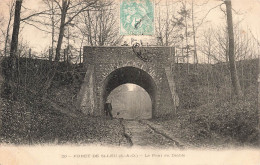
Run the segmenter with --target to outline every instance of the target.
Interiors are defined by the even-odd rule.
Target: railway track
[[[155,128],[149,124],[142,120],[121,120],[121,124],[122,124],[124,130],[124,134],[123,135],[126,139],[129,145],[132,146],[136,146],[162,148],[183,148],[183,146],[177,141],[163,132]]]

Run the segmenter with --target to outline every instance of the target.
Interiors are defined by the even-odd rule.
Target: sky
[[[233,10],[243,14],[239,16],[239,20],[240,19],[244,19],[242,23],[245,29],[249,27],[255,35],[260,35],[260,23],[259,19],[260,15],[260,0],[232,0]],[[33,50],[37,51],[41,51],[48,47],[51,41],[51,37],[31,26],[27,25],[22,25],[23,29],[21,35],[21,39],[22,37],[25,42],[26,40]],[[222,11],[218,8],[212,10],[206,19],[214,26],[216,26],[220,23],[226,23],[222,20],[225,19]],[[41,0],[24,0],[24,6],[33,10],[40,11],[42,6]],[[0,14],[5,17],[8,15],[8,8],[5,4],[10,3],[11,0],[0,0]],[[147,41],[153,40],[156,38],[153,36],[129,36],[124,38],[129,42],[133,38],[138,40]],[[208,10],[216,5],[221,3],[221,0],[209,0],[208,5],[204,6],[205,10]],[[196,4],[200,4],[204,0],[195,0]],[[206,28],[209,26],[209,22],[200,28]],[[159,0],[158,3],[163,3],[164,0]],[[234,16],[234,20],[238,18],[237,16]],[[201,12],[201,16],[206,13]]]

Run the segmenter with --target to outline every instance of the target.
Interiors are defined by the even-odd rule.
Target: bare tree
[[[17,55],[18,40],[20,25],[20,17],[22,2],[22,0],[16,0],[15,7],[14,23],[13,28],[12,39],[11,43],[10,56],[11,58],[15,58]]]
[[[7,56],[8,43],[10,39],[9,34],[10,33],[11,23],[13,18],[14,10],[15,2],[13,1],[12,0],[8,6],[9,6],[9,16],[7,25],[5,35],[4,50],[4,56]]]
[[[188,20],[190,16],[190,12],[188,8],[187,10],[187,1],[185,0],[186,1],[182,2],[183,7],[180,13],[184,18],[185,22],[185,36],[186,48],[185,46],[186,51],[187,65],[187,71],[189,74],[189,55],[190,47],[188,39],[189,35],[188,30]]]
[[[81,13],[88,10],[92,7],[97,6],[97,0],[90,0],[92,1],[82,0],[78,1],[64,0],[60,1],[54,0],[54,2],[57,7],[59,12],[58,13],[60,14],[56,14],[59,16],[60,23],[58,31],[58,37],[57,42],[56,51],[53,68],[54,69],[50,70],[48,78],[45,84],[45,86],[42,90],[42,94],[45,96],[46,93],[49,88],[54,77],[56,73],[57,66],[61,56],[61,51],[62,43],[64,36],[65,28],[70,25],[73,20]]]
[[[192,25],[193,37],[194,53],[194,62],[197,67],[198,62],[197,47],[196,36],[197,32],[197,28],[195,28],[195,20],[194,7],[195,3],[194,5],[194,0],[192,0],[191,9],[191,17]]]
[[[202,31],[202,34],[200,39],[200,43],[198,47],[198,50],[204,54],[214,62],[224,62],[228,63],[229,62],[228,55],[228,49],[229,45],[228,38],[228,33],[226,25],[220,25],[216,27],[211,27]],[[240,26],[241,22],[239,21],[234,23],[233,22],[234,38],[234,48],[235,60],[238,61],[244,59],[254,58],[253,55],[257,53],[254,47],[256,44],[254,40],[251,40],[253,36],[249,33],[249,29],[248,28],[246,29]],[[210,54],[209,51],[209,46],[211,47],[210,50]]]
[[[192,0],[192,7],[191,11],[192,19],[192,25],[193,35],[194,49],[194,63],[197,64],[198,63],[197,52],[196,36],[195,26],[194,15],[194,0]]]
[[[214,40],[213,32],[213,28],[208,28],[208,29],[203,31],[203,33],[201,37],[201,41],[202,43],[199,48],[200,52],[202,52],[206,57],[207,55],[208,61],[209,64],[210,62],[211,57],[212,59],[213,57],[214,61],[221,62],[218,57],[215,53],[213,49],[216,44],[216,40]]]
[[[51,29],[51,42],[50,57],[49,57],[51,61],[54,55],[54,51],[55,35],[55,31],[56,25],[58,21],[56,20],[55,19],[56,11],[55,7],[54,2],[53,0],[45,0],[43,1],[48,7],[49,10],[50,8],[49,18],[51,22],[50,24],[43,23],[47,26],[48,29],[50,25]]]
[[[89,10],[85,12],[82,13],[80,17],[76,20],[78,29],[80,29],[81,34],[87,36],[87,41],[88,45],[94,46],[115,45],[119,44],[121,42],[122,38],[123,37],[119,35],[118,28],[119,30],[117,19],[117,15],[114,14],[116,9],[116,4],[109,2],[109,5],[100,5],[103,6],[93,10]],[[84,20],[84,22],[81,21]]]
[[[155,28],[155,32],[157,39],[157,44],[163,46],[169,46],[173,45],[175,46],[179,43],[180,45],[181,41],[181,31],[184,26],[184,20],[182,16],[177,13],[177,8],[179,8],[178,1],[176,2],[171,1],[169,2],[168,0],[164,3],[157,3],[156,6],[157,11]]]
[[[69,26],[71,25],[72,21],[80,15],[80,13],[84,12],[91,9],[92,8],[96,7],[100,7],[102,5],[98,5],[98,0],[76,0],[78,1],[70,0],[44,0],[43,3],[47,6],[42,11],[38,12],[34,11],[20,20],[27,24],[31,25],[40,30],[44,32],[49,33],[52,35],[52,42],[51,47],[54,48],[54,44],[56,40],[55,62],[59,62],[61,55],[62,42],[65,35],[65,29]],[[55,39],[55,35],[57,31],[57,39]],[[44,27],[44,26],[48,28],[44,28]]]
[[[11,94],[11,99],[15,99],[16,97],[16,85],[13,85],[16,83],[17,73],[17,67],[18,49],[18,39],[20,27],[20,17],[22,2],[22,0],[16,0],[15,4],[15,8],[14,21],[12,37],[11,44],[10,53],[10,57],[7,63],[7,75],[5,83],[6,87],[6,92],[9,94]]]
[[[233,26],[232,13],[232,9],[231,0],[225,0],[227,16],[227,28],[228,30],[229,46],[228,52],[229,56],[229,60],[230,70],[232,85],[234,94],[239,97],[243,96],[242,95],[242,92],[238,78],[236,66],[235,62],[235,58],[234,37]]]
[[[97,1],[96,0],[86,1],[87,0],[80,1],[75,4],[73,4],[71,0],[62,0],[61,4],[56,0],[53,1],[59,6],[60,12],[60,22],[58,39],[57,43],[55,59],[56,62],[60,60],[60,52],[62,44],[62,39],[63,41],[65,27],[69,25],[74,19],[76,17],[81,13],[85,11],[90,7],[91,7],[97,3]],[[69,15],[68,20],[67,17],[68,13]]]

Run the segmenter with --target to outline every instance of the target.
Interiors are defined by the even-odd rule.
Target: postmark
[[[121,0],[120,7],[120,34],[123,35],[153,35],[154,33],[154,1],[152,0]]]

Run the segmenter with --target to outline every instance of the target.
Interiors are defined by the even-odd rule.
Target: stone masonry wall
[[[154,110],[153,117],[157,117],[171,113],[175,111],[175,105],[174,100],[172,96],[177,96],[175,90],[170,89],[173,85],[168,84],[174,82],[168,81],[165,69],[170,67],[170,59],[172,51],[172,47],[146,47],[143,49],[148,55],[152,60],[148,62],[145,62],[138,57],[133,51],[132,47],[84,47],[84,65],[86,70],[94,68],[94,70],[85,75],[85,79],[80,92],[78,96],[78,103],[79,107],[84,113],[93,115],[98,116],[103,114],[103,106],[104,100],[102,93],[105,87],[104,83],[109,74],[115,70],[119,68],[125,67],[129,66],[141,69],[151,76],[153,80],[156,85],[156,97]],[[95,104],[92,106],[86,105],[90,103],[90,102]],[[91,94],[85,94],[91,91]],[[94,74],[91,77],[90,74]]]

